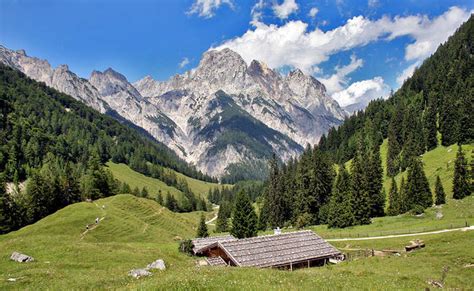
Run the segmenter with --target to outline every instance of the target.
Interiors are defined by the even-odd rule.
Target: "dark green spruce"
[[[257,216],[253,207],[251,201],[249,197],[245,191],[240,191],[235,199],[235,201],[232,218],[232,228],[230,232],[232,235],[238,238],[245,238],[252,237],[257,235]]]
[[[458,149],[456,157],[454,169],[453,186],[453,199],[462,199],[467,196],[471,195],[471,186],[468,179],[468,166],[466,158],[461,146],[458,146]]]
[[[436,197],[435,204],[438,205],[445,204],[446,202],[446,197],[445,193],[441,180],[439,176],[437,176],[435,187],[435,199]]]

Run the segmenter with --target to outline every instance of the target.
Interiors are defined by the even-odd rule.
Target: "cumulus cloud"
[[[314,18],[317,14],[319,11],[320,10],[316,7],[312,7],[314,8],[311,8],[308,14],[309,17]]]
[[[370,101],[379,98],[384,98],[388,97],[390,90],[389,86],[385,84],[385,83],[382,77],[374,77],[373,79],[365,80],[352,83],[350,86],[343,90],[335,93],[332,96],[340,105],[348,111],[353,112],[365,108]]]
[[[257,25],[261,20],[262,15],[263,17],[262,10],[265,6],[265,4],[264,0],[258,0],[254,5],[251,10],[252,21],[251,22],[252,25]]]
[[[184,57],[180,63],[178,64],[179,68],[183,68],[188,65],[190,61],[189,60],[187,57]]]
[[[278,68],[284,66],[291,66],[299,68],[306,72],[315,71],[314,67],[327,60],[331,55],[358,47],[364,46],[374,41],[383,40],[389,41],[402,36],[408,36],[415,40],[406,47],[405,58],[409,60],[422,59],[430,55],[440,43],[446,40],[460,24],[468,19],[471,12],[457,7],[452,7],[443,14],[430,20],[427,16],[419,15],[398,17],[392,18],[385,16],[377,20],[372,20],[363,16],[359,16],[348,19],[345,24],[328,31],[324,31],[319,28],[308,30],[308,24],[301,21],[290,21],[280,26],[273,24],[266,24],[257,20],[252,23],[254,27],[248,30],[241,36],[226,41],[215,49],[220,49],[227,47],[237,52],[249,63],[254,59],[263,61],[273,68]]]
[[[195,0],[195,1],[187,13],[191,15],[192,14],[198,14],[198,16],[205,18],[212,18],[215,14],[215,12],[220,6],[225,4],[232,8],[234,7],[233,2],[232,0]]]
[[[405,80],[412,76],[415,70],[420,64],[420,62],[415,62],[415,63],[410,65],[405,69],[403,70],[401,74],[398,75],[396,80],[399,85],[402,85]]]
[[[336,67],[336,73],[327,78],[319,78],[320,80],[325,86],[329,94],[343,90],[347,85],[350,80],[347,76],[359,68],[363,66],[363,60],[358,58],[354,55],[351,56],[351,61],[348,65],[340,67]]]
[[[276,1],[275,3],[272,7],[273,10],[275,15],[276,16],[281,19],[287,19],[289,15],[296,12],[298,9],[298,5],[295,0],[284,0],[283,3],[279,4]]]

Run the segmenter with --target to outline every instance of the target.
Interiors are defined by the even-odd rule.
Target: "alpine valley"
[[[180,75],[176,75],[167,81],[158,81],[148,76],[132,84],[121,74],[109,68],[103,72],[93,71],[89,79],[80,78],[65,65],[54,68],[45,60],[28,56],[24,50],[14,51],[0,45],[0,61],[5,64],[22,72],[31,78],[69,95],[102,113],[106,113],[122,121],[127,121],[143,129],[158,141],[168,146],[182,158],[206,174],[228,181],[253,178],[263,178],[266,161],[274,152],[283,162],[299,155],[307,144],[315,144],[329,129],[342,123],[347,113],[327,94],[325,86],[313,77],[297,69],[284,76],[256,59],[248,65],[240,55],[229,49],[206,51],[197,67]]]

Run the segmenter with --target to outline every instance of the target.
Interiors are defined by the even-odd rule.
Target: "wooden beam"
[[[291,261],[290,264],[290,271],[293,271],[293,265]]]

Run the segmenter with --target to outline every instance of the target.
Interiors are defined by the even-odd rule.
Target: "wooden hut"
[[[227,265],[243,267],[258,267],[263,268],[267,267],[284,268],[307,267],[325,264],[330,259],[337,259],[342,257],[341,252],[313,232],[308,230],[272,235],[268,235],[243,239],[217,239],[206,246],[202,246],[194,253],[206,256],[210,258],[216,258],[220,257]],[[222,261],[219,259],[214,260],[222,266]]]
[[[220,236],[201,238],[197,238],[193,240],[192,239],[193,247],[193,251],[195,255],[200,254],[202,254],[202,251],[207,248],[207,247],[216,243],[220,241],[221,242],[232,240],[236,240],[236,238],[231,235],[227,235],[229,236]]]

